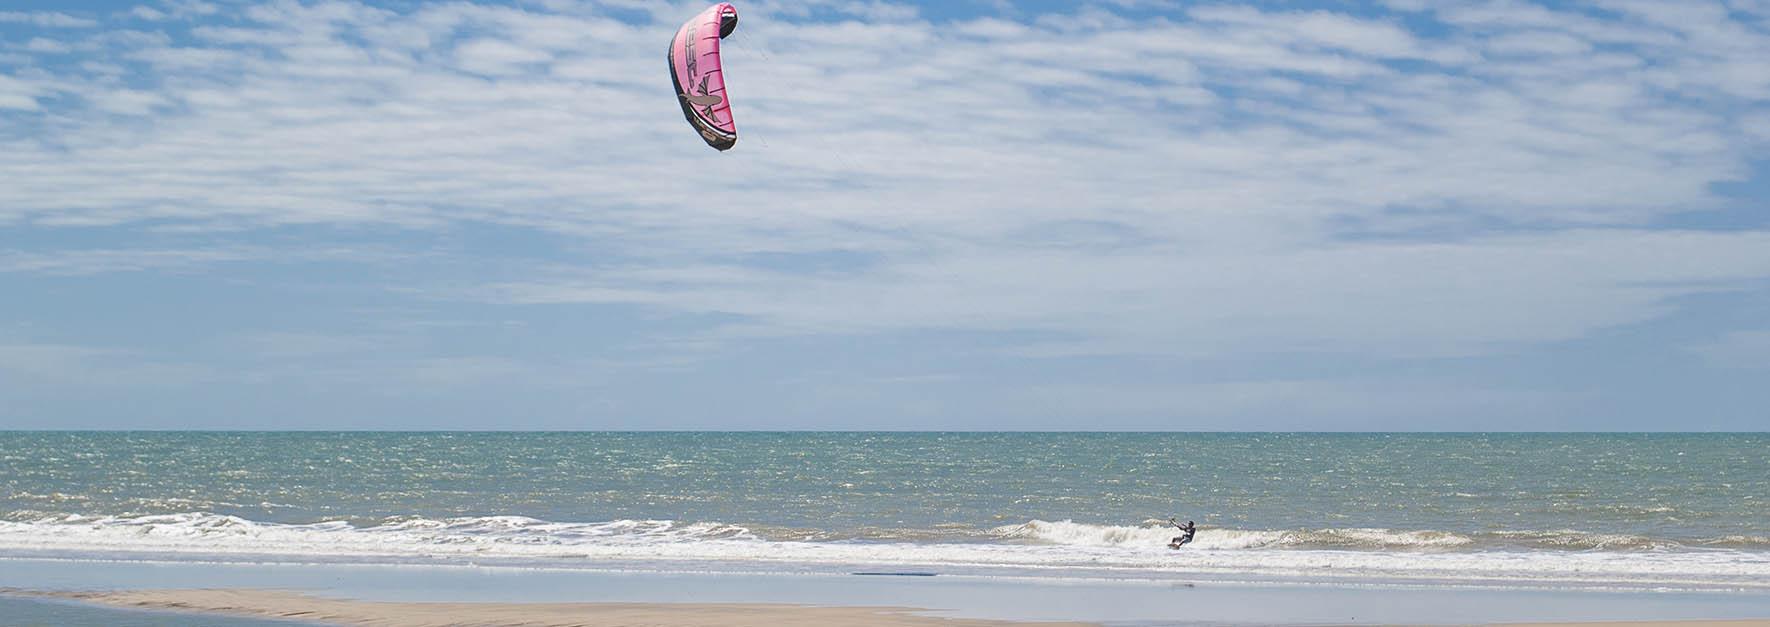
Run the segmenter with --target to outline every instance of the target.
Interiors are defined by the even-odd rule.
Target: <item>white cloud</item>
[[[259,4],[227,26],[204,24],[186,44],[146,35],[115,38],[113,57],[147,63],[140,77],[94,71],[53,78],[0,78],[0,105],[33,110],[50,91],[79,99],[0,154],[0,223],[14,229],[96,225],[231,230],[317,224],[427,229],[491,224],[551,231],[620,259],[621,272],[571,267],[500,280],[465,295],[505,302],[639,303],[674,311],[734,313],[759,333],[863,333],[918,328],[1030,330],[1066,339],[1039,351],[1210,354],[1292,349],[1407,355],[1464,354],[1566,339],[1664,314],[1676,296],[1770,275],[1770,241],[1764,233],[1678,233],[1645,229],[1668,215],[1716,206],[1709,184],[1738,178],[1763,152],[1762,127],[1764,35],[1709,13],[1676,25],[1643,4],[1590,15],[1501,0],[1433,5],[1451,34],[1426,38],[1393,19],[1213,6],[1142,22],[1089,11],[1067,20],[929,22],[888,3],[846,6],[847,16],[888,14],[889,20],[805,23],[793,3],[746,4],[745,25],[725,44],[741,139],[736,151],[718,155],[700,145],[671,99],[661,48],[688,5],[636,4],[660,21],[633,25],[588,11],[436,4],[399,12],[348,2]],[[0,257],[13,271],[87,272],[227,261],[171,252],[164,260],[136,251],[109,258]],[[859,270],[823,273],[763,271],[732,259],[834,253],[866,259]],[[499,362],[438,363],[436,373],[502,373]],[[206,5],[184,3],[154,13],[194,15]]]
[[[1205,356],[1255,352],[1338,352],[1417,356],[1473,354],[1531,343],[1573,339],[1600,328],[1642,321],[1665,312],[1674,297],[1770,275],[1770,234],[1717,234],[1586,230],[1567,234],[1499,237],[1457,243],[1340,245],[1296,251],[1194,254],[1156,248],[1079,256],[1059,250],[970,248],[931,258],[888,264],[876,272],[824,277],[714,267],[693,272],[629,269],[599,271],[589,278],[515,282],[497,286],[483,297],[514,303],[633,303],[694,312],[735,314],[755,319],[776,334],[865,333],[914,328],[1040,331],[1076,337],[1033,350],[1032,354],[1179,354]]]
[[[168,101],[161,95],[146,91],[122,88],[89,91],[84,94],[86,100],[99,110],[124,115],[149,115],[158,107],[167,105]]]
[[[87,28],[99,26],[99,22],[91,19],[73,16],[65,13],[41,11],[30,12],[8,11],[0,11],[0,23],[20,23],[49,28]]]
[[[248,254],[240,250],[83,250],[30,253],[18,251],[0,252],[0,272],[48,274],[70,276],[120,272],[173,269],[185,269],[248,258]]]
[[[1565,33],[1555,32],[1531,32],[1527,31],[1496,36],[1486,42],[1486,48],[1498,54],[1531,56],[1542,55],[1566,55],[1586,53],[1592,51],[1592,44],[1582,39]]]
[[[150,21],[159,21],[167,19],[171,16],[168,13],[145,5],[138,5],[131,8],[129,14],[139,19]]]
[[[21,273],[63,276],[81,276],[124,272],[167,271],[178,272],[208,268],[220,264],[240,262],[299,263],[322,262],[378,263],[413,261],[424,256],[422,252],[407,253],[362,248],[310,246],[294,249],[247,246],[226,247],[81,249],[69,248],[33,252],[21,251],[0,251],[0,273]]]
[[[787,183],[806,207],[845,205],[874,216],[905,201],[858,203],[813,176],[795,181],[783,171],[864,180],[923,182],[919,205],[971,204],[975,180],[995,180],[1003,188],[1038,189],[1033,198],[1069,203],[1076,214],[1110,207],[1181,213],[1152,205],[1220,204],[1226,213],[1281,200],[1297,211],[1364,213],[1390,205],[1459,203],[1487,211],[1574,209],[1580,222],[1626,215],[1630,206],[1661,212],[1671,203],[1699,201],[1711,159],[1727,160],[1726,147],[1695,143],[1724,131],[1725,121],[1698,115],[1652,120],[1654,102],[1640,109],[1585,113],[1572,103],[1547,111],[1534,99],[1555,97],[1563,86],[1400,74],[1341,52],[1299,50],[1278,39],[1299,31],[1297,15],[1238,12],[1236,22],[1173,26],[1138,49],[1114,30],[1009,46],[967,41],[920,23],[867,28],[787,25],[734,47],[731,63],[745,124],[759,140],[748,162],[717,173],[721,182],[766,179]],[[640,156],[634,147],[681,138],[666,106],[655,106],[658,72],[642,63],[657,33],[609,22],[580,50],[564,52],[508,26],[512,39],[473,39],[444,50],[408,51],[412,41],[433,42],[468,19],[495,19],[497,24],[545,24],[545,16],[444,7],[407,17],[345,9],[314,16],[282,4],[275,22],[236,30],[222,42],[262,42],[283,61],[246,49],[143,46],[130,55],[154,63],[182,86],[156,94],[167,102],[200,105],[160,123],[193,130],[195,144],[140,142],[114,149],[146,162],[177,163],[190,148],[212,155],[239,151],[358,181],[335,198],[311,197],[294,207],[234,208],[215,196],[200,205],[269,220],[338,217],[314,204],[358,205],[365,196],[403,207],[433,204],[441,190],[364,176],[393,163],[433,170],[528,171],[526,193],[450,200],[483,206],[521,200],[520,214],[545,215],[533,205],[559,201],[679,204],[654,192],[670,165],[667,150]],[[391,33],[413,24],[428,35],[379,48],[346,43],[332,25],[344,18],[363,20],[356,28]],[[17,210],[69,212],[65,183],[22,198]],[[1103,174],[1091,185],[1052,185],[1091,178],[1072,174],[1069,162],[1035,156],[1073,148]],[[153,104],[106,88],[88,90],[96,107],[140,113]],[[1381,76],[1366,86],[1284,81],[1289,72]],[[1227,90],[1287,85],[1295,102],[1221,97]],[[871,37],[880,51],[840,55],[820,51],[828,37],[864,42]],[[1158,202],[1125,191],[1151,187],[1164,175],[1179,184]],[[778,199],[757,197],[745,207],[801,221],[802,211],[780,212]],[[243,178],[219,172],[214,195],[240,197]],[[93,161],[77,154],[59,157],[59,175]],[[1263,114],[1245,125],[1221,124],[1236,109]],[[246,72],[237,87],[211,76],[222,68]],[[1153,118],[1178,124],[1160,133],[1139,132]],[[1633,68],[1583,68],[1625,79]],[[544,65],[555,69],[545,76],[507,74]],[[330,166],[303,155],[353,156]],[[164,199],[166,190],[149,186],[134,195]],[[1354,18],[1310,16],[1352,29]],[[1396,52],[1421,45],[1397,35]],[[1363,27],[1394,34],[1395,26],[1378,22]],[[1587,81],[1617,91],[1628,82]],[[1606,215],[1587,204],[1621,204]],[[1152,54],[1173,60],[1160,65],[1140,61]],[[372,222],[374,210],[344,210]],[[1273,188],[1270,194],[1247,195],[1245,187]],[[1419,154],[1444,154],[1452,159],[1421,161]],[[92,125],[92,140],[102,141],[102,124]],[[1251,174],[1256,184],[1226,183]],[[506,76],[490,83],[469,74]],[[1565,159],[1571,149],[1591,158]]]
[[[39,108],[37,96],[44,92],[42,88],[36,84],[0,74],[0,109],[34,110]]]
[[[157,7],[141,5],[132,8],[131,14],[139,18],[153,21],[157,21],[172,18],[183,18],[202,17],[217,14],[220,10],[219,5],[199,0],[160,0]]]
[[[1744,119],[1741,124],[1741,129],[1757,140],[1764,142],[1770,142],[1770,111],[1750,116]]]
[[[73,49],[65,43],[60,41],[39,37],[29,39],[23,47],[24,50],[35,53],[52,54],[59,54],[68,52]]]
[[[490,75],[503,75],[521,73],[526,65],[542,63],[552,59],[552,55],[544,51],[519,46],[507,41],[492,39],[480,39],[457,46],[455,53],[459,59],[460,67],[471,72]]]
[[[1359,18],[1323,11],[1268,13],[1246,6],[1210,5],[1191,9],[1188,15],[1207,24],[1233,25],[1229,33],[1240,39],[1262,39],[1291,48],[1326,48],[1379,58],[1432,60],[1449,63],[1469,62],[1475,58],[1472,54],[1446,46],[1428,45],[1393,23]]]

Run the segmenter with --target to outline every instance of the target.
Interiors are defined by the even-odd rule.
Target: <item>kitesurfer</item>
[[[1196,527],[1193,521],[1188,521],[1185,525],[1181,525],[1177,522],[1177,518],[1170,518],[1169,523],[1182,531],[1182,535],[1172,539],[1168,546],[1171,549],[1178,549],[1191,542],[1194,538],[1196,531]]]

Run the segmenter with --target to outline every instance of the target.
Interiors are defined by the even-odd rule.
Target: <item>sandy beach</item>
[[[249,617],[302,620],[344,625],[371,625],[389,627],[442,627],[463,625],[541,627],[805,627],[839,625],[858,627],[1005,627],[1013,625],[1033,625],[1041,627],[1085,627],[1091,623],[1019,622],[943,618],[916,614],[916,608],[872,607],[826,607],[779,604],[567,603],[481,603],[391,602],[322,598],[291,591],[261,590],[201,589],[197,590],[145,590],[90,592],[15,592],[19,594],[130,608],[206,612]]]

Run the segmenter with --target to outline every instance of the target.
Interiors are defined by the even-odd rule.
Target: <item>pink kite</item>
[[[737,12],[731,3],[720,3],[709,8],[686,22],[672,40],[668,55],[673,81],[684,115],[709,145],[721,151],[730,149],[735,143],[737,136],[720,60],[720,40],[732,33],[737,24]]]

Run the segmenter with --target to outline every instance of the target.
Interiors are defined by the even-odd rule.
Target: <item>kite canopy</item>
[[[680,28],[671,43],[668,56],[673,82],[684,115],[710,146],[722,151],[730,149],[735,144],[737,134],[723,75],[720,56],[720,40],[730,34],[737,26],[737,12],[731,3],[721,3],[712,6],[689,20]]]

